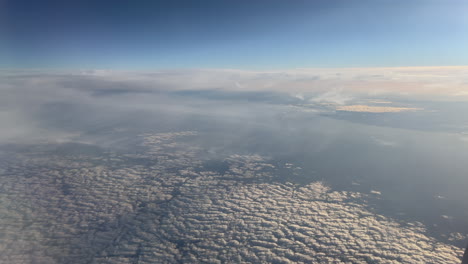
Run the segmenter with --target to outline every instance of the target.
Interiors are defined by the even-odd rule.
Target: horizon
[[[43,0],[0,0],[0,263],[23,264],[220,263],[468,263],[468,191],[468,0]]]

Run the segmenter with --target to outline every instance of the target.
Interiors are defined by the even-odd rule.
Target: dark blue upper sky
[[[462,0],[364,0],[360,1],[344,0],[306,1],[291,0],[181,1],[123,1],[119,0],[105,1],[0,0],[0,68],[111,68],[122,69],[193,68],[235,68],[258,69],[309,67],[345,67],[439,65],[468,65],[468,1]]]

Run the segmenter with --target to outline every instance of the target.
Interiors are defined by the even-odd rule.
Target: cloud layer
[[[245,105],[254,108],[265,104],[279,106],[289,105],[308,112],[350,111],[355,112],[388,113],[422,110],[420,105],[393,103],[393,99],[441,101],[468,101],[468,67],[423,67],[419,68],[324,69],[300,69],[280,71],[204,70],[173,70],[145,72],[126,72],[95,70],[78,72],[24,71],[4,70],[0,72],[0,121],[5,129],[0,132],[0,143],[57,138],[69,138],[77,133],[75,126],[83,127],[82,122],[93,123],[93,116],[97,120],[113,120],[117,122],[125,116],[144,113],[151,115],[155,113],[216,115],[221,116],[238,116],[246,113]],[[75,123],[70,125],[70,119],[74,119]],[[68,126],[72,132],[64,131]],[[429,111],[434,109],[423,109]]]
[[[371,208],[376,199],[384,199],[388,192],[373,186],[367,191],[339,191],[326,184],[333,177],[341,181],[352,180],[356,185],[379,181],[397,193],[412,193],[412,183],[428,182],[429,187],[419,184],[418,189],[425,191],[440,182],[431,177],[436,173],[451,172],[453,181],[437,190],[445,198],[448,187],[461,202],[466,189],[458,176],[465,175],[461,160],[464,155],[464,111],[468,94],[467,67],[437,68],[321,69],[302,69],[278,71],[202,70],[175,70],[143,72],[89,71],[76,72],[0,71],[0,182],[0,263],[173,263],[182,262],[239,263],[246,262],[297,263],[325,262],[330,263],[459,263],[462,249],[447,243],[463,240],[466,236],[460,228],[448,236],[448,241],[433,237],[424,224],[417,222],[402,223]],[[458,132],[453,134],[432,134],[428,129],[435,127]],[[442,214],[442,221],[458,221],[450,209]],[[355,163],[375,174],[372,178],[358,177],[364,170]],[[390,172],[404,172],[384,178]],[[390,126],[414,130],[398,130]]]
[[[134,154],[105,154],[57,155],[47,151],[27,151],[13,159],[3,160],[2,201],[2,229],[0,261],[6,263],[130,263],[136,261],[140,263],[195,263],[199,262],[220,263],[262,263],[341,263],[345,262],[360,263],[455,263],[460,260],[462,249],[438,242],[425,234],[425,227],[420,223],[414,222],[403,225],[369,210],[365,193],[334,191],[319,181],[301,186],[290,183],[270,182],[276,168],[267,158],[257,155],[230,155],[223,160],[224,168],[215,170],[206,168],[204,161],[198,158],[203,149],[186,141],[198,135],[194,131],[172,133],[144,134],[140,143],[147,150]],[[290,169],[294,164],[285,164]]]

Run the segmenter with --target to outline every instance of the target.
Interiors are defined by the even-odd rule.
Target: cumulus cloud
[[[225,167],[215,170],[206,167],[200,157],[203,148],[186,140],[199,136],[195,131],[148,133],[140,135],[140,144],[145,149],[137,153],[117,153],[78,155],[59,155],[46,149],[41,152],[24,151],[14,159],[2,160],[3,173],[1,189],[2,199],[5,205],[1,209],[2,234],[0,252],[0,261],[8,263],[38,262],[43,263],[130,263],[178,262],[191,263],[203,262],[222,263],[314,263],[318,262],[335,263],[341,262],[364,263],[372,262],[387,263],[455,263],[460,260],[462,249],[436,241],[425,233],[425,226],[417,221],[404,225],[369,210],[366,203],[367,195],[358,192],[336,191],[321,182],[314,182],[304,185],[270,181],[276,167],[267,158],[259,155],[234,154],[224,158]],[[294,169],[294,164],[288,163],[287,168]]]

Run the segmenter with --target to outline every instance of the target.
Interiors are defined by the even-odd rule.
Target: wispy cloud
[[[339,106],[335,109],[339,111],[356,112],[360,112],[377,113],[391,113],[409,111],[418,111],[423,110],[422,108],[400,107],[380,106],[358,105],[347,105],[343,106]]]

